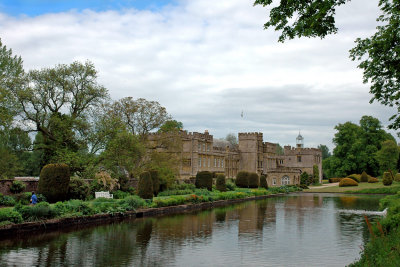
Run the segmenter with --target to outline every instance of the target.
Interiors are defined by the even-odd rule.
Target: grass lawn
[[[304,190],[304,192],[310,192],[343,193],[379,193],[394,194],[398,191],[400,191],[400,182],[395,182],[390,186],[384,186],[381,181],[377,183],[361,183],[360,182],[358,186],[350,187],[339,187],[338,185],[334,186],[319,186],[313,187],[309,189]]]

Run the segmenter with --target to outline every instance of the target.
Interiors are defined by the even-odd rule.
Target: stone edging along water
[[[208,209],[216,207],[220,207],[228,205],[252,200],[256,200],[285,195],[287,193],[279,193],[268,195],[256,196],[238,199],[221,200],[210,202],[206,202],[195,204],[189,204],[165,207],[144,209],[140,209],[136,211],[131,211],[120,213],[98,214],[87,216],[72,217],[56,219],[52,219],[43,221],[29,222],[18,224],[11,224],[0,227],[0,239],[19,236],[26,233],[40,233],[47,231],[59,230],[76,226],[85,226],[108,223],[114,221],[119,221],[124,219],[128,219],[149,217],[167,215],[183,213],[192,211]]]

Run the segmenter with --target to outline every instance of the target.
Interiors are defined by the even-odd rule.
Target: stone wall
[[[4,195],[11,195],[10,188],[14,180],[12,179],[3,179],[5,180],[0,180],[0,193]],[[28,192],[37,191],[38,185],[38,180],[29,180],[15,179],[24,183],[26,186],[25,190],[22,192]]]

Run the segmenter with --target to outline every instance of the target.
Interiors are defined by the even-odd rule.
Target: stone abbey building
[[[180,131],[178,137],[182,147],[177,152],[181,160],[179,168],[179,174],[181,179],[187,179],[194,176],[200,171],[207,171],[220,173],[224,173],[227,178],[234,178],[239,171],[247,171],[267,175],[267,181],[269,186],[276,186],[300,183],[300,176],[302,172],[313,173],[313,166],[317,165],[319,170],[320,183],[322,179],[322,154],[321,150],[314,148],[304,148],[303,142],[304,140],[300,133],[296,140],[296,147],[284,146],[283,153],[278,153],[277,148],[277,144],[263,141],[263,133],[238,133],[238,145],[232,146],[229,142],[225,142],[218,139],[214,140],[212,135],[205,131],[204,133]],[[150,142],[155,142],[160,138],[160,134],[155,133],[148,136]]]

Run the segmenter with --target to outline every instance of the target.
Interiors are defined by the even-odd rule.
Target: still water
[[[100,226],[92,227],[66,232],[54,232],[32,235],[16,239],[0,241],[0,266],[344,266],[358,258],[363,245],[368,239],[368,232],[363,215],[342,211],[361,210],[378,210],[379,196],[312,194],[290,194],[292,195],[242,203],[220,208],[178,215],[131,220]],[[370,219],[379,219],[379,217],[370,215]]]

